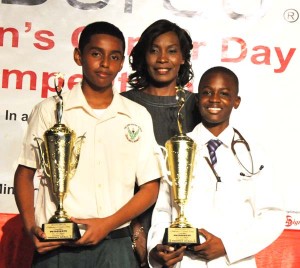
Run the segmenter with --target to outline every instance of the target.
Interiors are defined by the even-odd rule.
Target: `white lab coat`
[[[261,164],[265,166],[258,174],[251,177],[241,176],[240,172],[247,173],[241,167],[231,150],[231,142],[234,134],[233,127],[228,127],[217,137],[224,143],[216,150],[217,158],[216,171],[221,178],[221,182],[217,182],[216,178],[204,157],[209,157],[206,143],[214,136],[200,123],[189,135],[197,144],[197,150],[192,183],[187,203],[185,207],[185,215],[194,228],[203,228],[221,239],[226,249],[226,256],[207,262],[202,260],[187,251],[182,261],[174,267],[179,268],[189,268],[202,267],[215,268],[232,267],[251,268],[256,267],[254,255],[273,242],[283,231],[285,222],[285,213],[282,208],[282,201],[272,180],[271,167],[250,143],[254,166],[254,171],[258,171]],[[178,215],[178,206],[173,202],[172,191],[165,177],[161,182],[159,196],[152,216],[152,226],[148,235],[148,252],[157,245],[162,243],[162,238],[165,230]],[[235,146],[239,159],[247,168],[251,169],[248,153],[244,144],[239,143]],[[152,267],[162,267],[150,258],[148,259]]]

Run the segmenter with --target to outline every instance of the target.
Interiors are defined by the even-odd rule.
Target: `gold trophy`
[[[39,138],[35,138],[38,145],[38,149],[41,163],[44,173],[51,180],[51,187],[49,187],[56,199],[57,203],[57,209],[55,213],[46,224],[43,224],[42,228],[46,235],[45,241],[64,240],[76,240],[80,238],[80,233],[77,224],[72,222],[63,207],[63,201],[68,190],[69,181],[75,173],[79,161],[80,151],[84,135],[77,138],[75,132],[71,130],[61,122],[63,111],[63,99],[61,95],[64,79],[62,73],[56,73],[54,83],[58,101],[56,105],[56,115],[57,123],[51,128],[44,132],[44,140]],[[44,142],[39,142],[40,140]]]
[[[192,178],[196,148],[196,143],[182,131],[182,122],[183,118],[181,111],[185,102],[185,91],[180,86],[176,90],[176,96],[179,108],[177,120],[179,131],[179,135],[176,135],[167,141],[165,145],[167,153],[167,164],[170,175],[173,195],[175,201],[179,208],[179,214],[175,221],[171,224],[169,228],[166,228],[163,240],[163,244],[171,245],[176,247],[183,245],[194,245],[199,244],[198,228],[193,228],[184,215],[184,207],[188,199],[190,185]]]

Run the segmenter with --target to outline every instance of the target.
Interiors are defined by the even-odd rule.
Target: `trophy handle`
[[[73,177],[75,173],[79,162],[80,156],[81,147],[85,138],[86,138],[85,135],[87,133],[85,133],[81,136],[77,137],[77,138],[72,149],[72,157],[70,167],[70,178],[72,178]]]
[[[45,158],[44,151],[42,150],[42,146],[40,142],[41,140],[42,142],[44,141],[40,138],[36,137],[33,139],[37,142],[39,157],[40,157],[41,165],[42,168],[44,173],[48,176],[46,177],[50,177],[50,169],[49,165],[46,164],[47,162]]]

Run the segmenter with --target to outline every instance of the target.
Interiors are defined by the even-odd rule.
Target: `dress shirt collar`
[[[219,139],[226,147],[230,147],[234,133],[233,128],[229,126],[218,136],[217,137],[212,134],[208,129],[204,127],[202,123],[201,123],[196,126],[192,132],[188,134],[198,145],[202,147],[206,145],[210,139]]]

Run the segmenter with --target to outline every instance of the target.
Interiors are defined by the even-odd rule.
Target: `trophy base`
[[[73,241],[77,240],[81,237],[79,229],[76,223],[70,222],[65,222],[63,223],[47,223],[42,225],[42,229],[46,235],[46,238],[42,240],[45,241],[61,241],[66,240]]]
[[[163,244],[166,245],[174,246],[176,248],[183,246],[197,245],[200,244],[198,229],[190,227],[186,228],[175,228],[171,227],[165,229],[165,233],[163,239]]]

